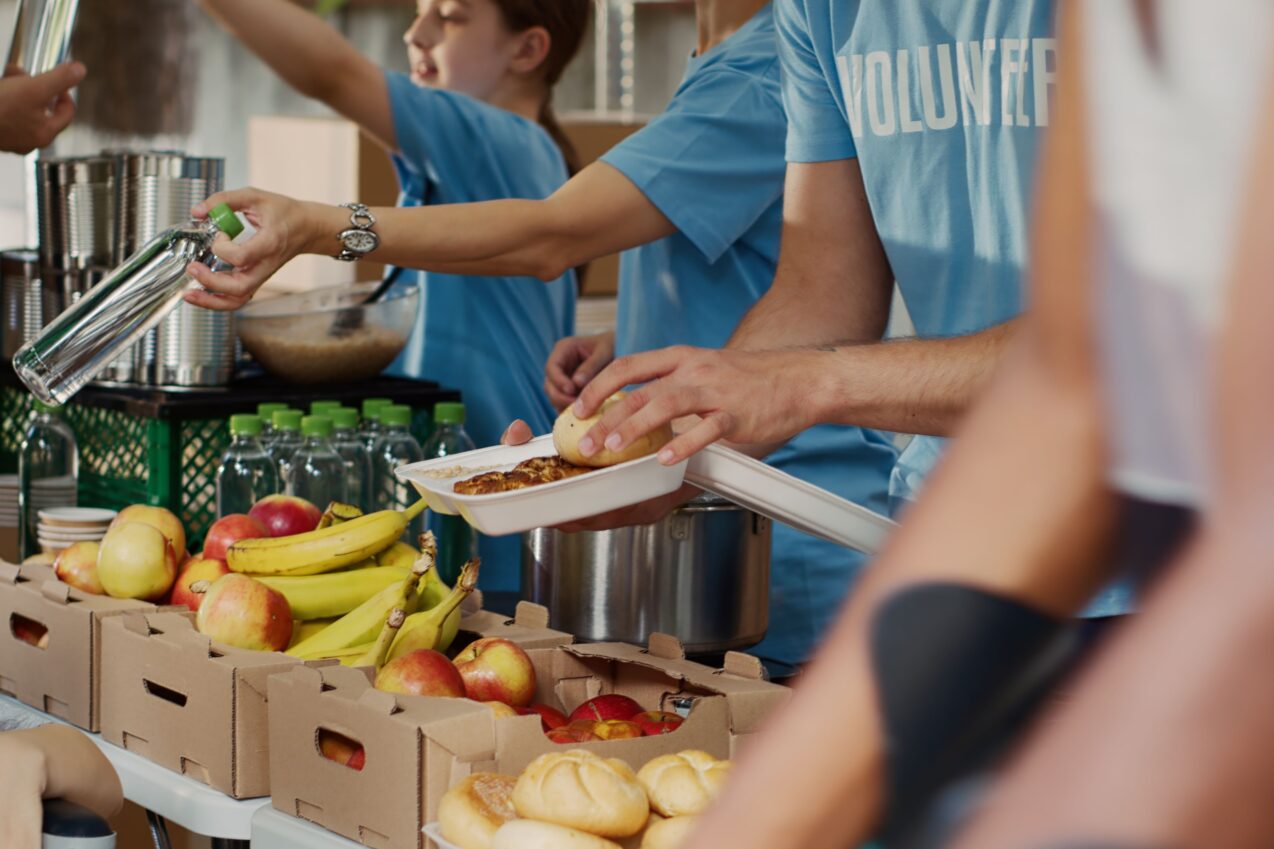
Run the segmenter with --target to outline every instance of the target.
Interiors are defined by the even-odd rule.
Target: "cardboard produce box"
[[[376,849],[418,849],[427,843],[421,828],[435,819],[439,799],[453,783],[474,772],[492,771],[516,775],[538,755],[565,748],[546,739],[538,716],[497,719],[486,706],[467,700],[397,696],[375,690],[362,670],[331,667],[322,669],[298,669],[270,679],[271,784],[274,807]],[[789,694],[788,689],[761,680],[761,666],[751,657],[732,653],[721,671],[685,660],[679,641],[656,635],[648,650],[617,643],[562,646],[528,650],[537,671],[537,700],[568,712],[595,695],[616,692],[631,696],[651,710],[689,703],[689,714],[681,727],[667,735],[579,744],[582,748],[625,760],[636,769],[657,756],[695,747],[727,758]],[[360,771],[323,757],[318,744],[324,731],[338,734],[363,747],[366,762]]]
[[[546,607],[526,601],[518,602],[513,620],[504,615],[483,609],[482,593],[475,590],[463,603],[460,630],[451,648],[457,652],[475,640],[484,637],[500,637],[515,643],[525,649],[553,647],[572,643],[574,638],[568,633],[552,629],[548,626],[550,614]]]
[[[92,732],[100,729],[100,686],[102,678],[101,633],[103,622],[122,613],[157,610],[153,604],[86,593],[58,580],[51,569],[0,562],[0,683],[0,691],[36,708]]]
[[[193,614],[176,612],[130,613],[107,620],[102,630],[103,675],[101,690],[101,732],[104,739],[178,773],[189,776],[237,799],[270,794],[268,765],[267,678],[307,664],[283,654],[239,649],[215,643],[195,630]]]

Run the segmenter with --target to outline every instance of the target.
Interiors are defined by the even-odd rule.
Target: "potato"
[[[624,398],[626,393],[620,391],[611,396],[593,416],[581,420],[575,414],[572,407],[568,407],[558,416],[553,429],[554,444],[560,456],[569,462],[579,466],[602,467],[615,465],[655,453],[673,439],[672,427],[666,424],[661,428],[638,439],[622,450],[617,452],[604,448],[589,457],[584,457],[578,450],[579,441],[610,407]]]

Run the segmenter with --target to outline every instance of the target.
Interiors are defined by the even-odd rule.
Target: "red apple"
[[[565,726],[548,731],[545,736],[552,742],[558,744],[571,744],[593,742],[600,740],[591,730],[580,727]]]
[[[262,651],[284,651],[289,644],[293,627],[293,620],[289,604],[282,594],[246,575],[231,573],[218,578],[206,591],[198,609],[196,621],[197,630],[218,642],[246,649]]]
[[[115,598],[130,598],[151,601],[162,599],[172,586],[177,574],[176,550],[162,532],[151,525],[139,522],[129,522],[111,527],[100,544],[97,563],[97,576],[106,593]]]
[[[101,595],[106,594],[97,575],[97,560],[100,547],[99,541],[81,541],[73,544],[60,552],[54,562],[54,570],[59,580],[85,592]]]
[[[642,729],[637,723],[630,720],[603,720],[594,723],[593,734],[604,740],[637,738],[643,736]]]
[[[619,694],[608,694],[595,697],[587,701],[575,709],[570,715],[569,720],[630,720],[638,714],[643,712],[643,708],[633,699]]]
[[[482,638],[471,644],[457,655],[454,662],[464,682],[467,697],[477,701],[500,701],[513,706],[528,706],[535,696],[536,678],[533,663],[522,648],[509,640],[501,638]]]
[[[179,519],[167,509],[142,505],[132,505],[119,512],[110,524],[108,531],[128,523],[139,523],[151,526],[164,535],[172,545],[173,550],[179,559],[183,559],[186,552],[186,536],[185,531]]]
[[[259,521],[265,526],[272,537],[280,537],[306,533],[315,529],[321,518],[321,511],[307,500],[297,497],[281,495],[271,495],[260,500],[249,510],[249,516]]]
[[[655,736],[671,733],[677,729],[684,721],[682,717],[675,713],[663,711],[648,711],[637,715],[634,719],[641,729],[644,736]]]
[[[400,694],[461,698],[465,696],[465,687],[460,673],[446,656],[437,651],[422,649],[404,654],[382,667],[376,676],[374,685],[377,689]]]
[[[261,521],[247,514],[230,514],[216,521],[209,530],[205,538],[204,549],[201,558],[225,561],[227,549],[236,541],[242,539],[271,537],[270,531]]]
[[[10,618],[10,626],[11,632],[15,638],[30,645],[43,649],[48,647],[49,635],[47,627],[40,623],[18,614],[12,614]]]
[[[562,712],[541,703],[534,703],[520,710],[524,712],[538,714],[541,718],[542,725],[545,732],[560,728],[568,724],[568,718]]]
[[[345,736],[326,729],[320,729],[319,736],[319,745],[320,753],[326,758],[361,772],[365,764],[365,750],[361,745]]]
[[[171,604],[185,606],[193,612],[197,612],[206,592],[214,582],[231,571],[223,560],[202,557],[189,560],[178,576],[172,590]]]

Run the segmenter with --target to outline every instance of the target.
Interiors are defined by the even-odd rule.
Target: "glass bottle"
[[[391,405],[392,401],[386,398],[369,398],[362,401],[362,423],[361,434],[370,456],[375,450],[375,444],[380,434],[379,409]]]
[[[267,447],[273,440],[275,432],[273,426],[273,413],[289,409],[286,403],[264,402],[257,405],[257,414],[261,422],[261,430],[259,439],[263,447]]]
[[[378,508],[372,497],[372,459],[358,432],[358,412],[351,408],[339,407],[329,411],[333,422],[332,446],[345,463],[346,493],[352,503],[357,505],[365,512],[372,512]]]
[[[453,586],[466,560],[477,556],[477,534],[463,517],[442,515],[430,511],[427,515],[426,527],[434,532],[439,547],[438,560],[439,577]],[[434,406],[435,427],[423,450],[427,459],[451,456],[475,449],[475,444],[464,428],[466,413],[464,403],[442,402]]]
[[[211,250],[215,239],[221,232],[235,240],[252,235],[226,204],[216,206],[206,220],[193,220],[160,233],[43,329],[39,336],[22,346],[12,360],[17,375],[38,399],[49,405],[64,403],[124,350],[157,324],[182,302],[184,293],[193,283],[185,271],[192,261],[224,269]]]
[[[78,474],[78,451],[74,432],[60,417],[60,408],[35,401],[33,415],[25,431],[19,453],[19,489],[18,498],[19,520],[19,544],[22,558],[26,558],[41,551],[38,539],[39,511],[48,507],[75,506]]]
[[[334,449],[330,441],[333,433],[333,420],[325,416],[305,416],[301,425],[304,442],[293,456],[291,463],[289,494],[306,500],[324,510],[333,502],[349,503],[344,460]]]
[[[282,491],[290,493],[290,475],[293,456],[302,446],[301,426],[302,422],[302,414],[294,409],[274,412],[273,419],[275,434],[266,451],[277,467],[279,484]]]
[[[216,477],[216,508],[218,517],[247,513],[256,502],[267,496],[281,492],[277,467],[261,444],[259,438],[263,424],[259,415],[239,414],[230,418],[231,444],[223,455]]]
[[[377,507],[381,509],[405,509],[417,501],[419,496],[411,485],[397,479],[395,471],[399,466],[420,461],[424,457],[421,447],[409,431],[412,414],[410,407],[399,405],[389,405],[378,408],[380,420],[380,431],[373,454],[373,478],[375,483]],[[402,539],[414,545],[423,529],[422,517],[417,516],[409,525]]]

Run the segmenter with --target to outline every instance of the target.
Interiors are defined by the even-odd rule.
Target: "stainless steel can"
[[[32,76],[46,72],[67,59],[80,0],[19,0],[14,29],[7,60],[7,66],[17,66]]]
[[[524,534],[522,554],[522,596],[549,608],[551,626],[590,641],[621,641],[644,646],[653,632],[667,633],[680,638],[688,654],[713,653],[744,648],[760,642],[768,626],[771,520],[716,496],[705,494],[653,524],[596,532],[567,533],[543,527]]]
[[[39,254],[35,249],[16,249],[0,252],[0,295],[3,299],[4,315],[2,331],[4,357],[10,360],[21,346],[40,331],[44,322],[41,288]]]

